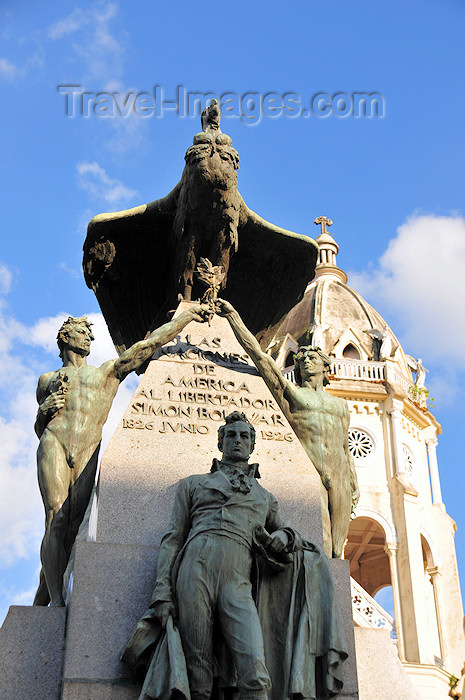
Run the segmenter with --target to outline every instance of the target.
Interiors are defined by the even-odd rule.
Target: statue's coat
[[[347,657],[342,621],[326,556],[304,540],[303,549],[294,553],[293,562],[280,573],[264,573],[261,566],[257,588],[257,605],[264,638],[267,667],[272,680],[270,700],[286,700],[290,698],[303,698],[309,700],[337,695],[342,689],[342,663]],[[150,609],[140,621],[123,654],[122,659],[145,677],[139,700],[167,700],[171,697],[190,700],[186,666],[178,633],[171,621],[164,632]],[[219,687],[234,688],[235,677],[231,661],[222,641],[216,640],[214,646],[217,653],[216,660],[217,684],[212,697],[216,698]]]

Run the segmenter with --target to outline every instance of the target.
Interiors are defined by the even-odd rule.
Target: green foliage
[[[429,410],[433,409],[434,402],[434,398],[430,396],[429,390],[424,387],[419,387],[415,385],[411,385],[408,389],[408,393],[409,397],[412,401]]]

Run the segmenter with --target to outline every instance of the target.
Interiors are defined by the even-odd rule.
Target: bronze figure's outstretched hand
[[[214,301],[215,313],[221,317],[225,317],[234,312],[235,310],[233,306],[229,302],[219,298]]]
[[[213,315],[211,308],[206,304],[194,304],[187,310],[192,316],[192,321],[203,322],[208,322]]]

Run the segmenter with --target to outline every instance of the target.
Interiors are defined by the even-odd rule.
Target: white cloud
[[[387,309],[391,316],[396,316],[406,352],[434,359],[452,359],[456,365],[465,368],[465,315],[462,309],[464,286],[465,254],[465,219],[459,216],[414,215],[401,226],[374,268],[367,272],[350,275],[349,283],[380,310]]]
[[[44,54],[44,50],[38,37],[34,37],[35,49],[30,55],[24,57],[21,66],[16,65],[4,57],[0,58],[0,78],[9,81],[13,81],[25,78],[27,75],[30,69],[37,71],[43,67],[45,58]]]
[[[43,68],[45,61],[45,51],[43,45],[38,38],[36,41],[36,50],[31,54],[27,57],[24,68],[20,70],[20,74],[25,75],[31,69],[37,71]]]
[[[55,355],[58,351],[56,338],[58,330],[62,324],[70,315],[64,312],[61,312],[53,317],[48,317],[40,319],[30,328],[28,341],[33,345],[40,346],[48,352]]]
[[[74,41],[69,44],[74,56],[79,59],[79,64],[83,66],[85,73],[81,77],[81,83],[107,82],[110,75],[114,80],[121,76],[123,68],[124,45],[115,37],[110,28],[111,22],[116,18],[118,11],[117,3],[107,2],[105,3],[96,3],[88,9],[77,8],[67,16],[59,20],[49,27],[47,34],[49,39],[56,40],[73,37]],[[99,89],[103,89],[100,84]]]
[[[26,557],[31,550],[39,546],[43,525],[43,510],[36,477],[35,454],[37,440],[33,432],[33,426],[35,409],[34,392],[31,386],[26,393],[23,387],[16,395],[17,400],[21,401],[23,416],[6,421],[0,418],[0,441],[2,445],[0,456],[0,527],[2,534],[0,542],[0,564],[10,565],[19,559]]]
[[[99,366],[104,362],[112,358],[116,358],[117,354],[106,324],[101,313],[91,313],[87,315],[88,320],[92,323],[92,332],[96,340],[91,344],[91,351],[88,360],[90,365]]]
[[[28,328],[7,314],[5,302],[0,307],[0,398],[2,413],[0,420],[0,443],[2,447],[0,454],[0,530],[2,534],[0,541],[0,562],[6,566],[26,556],[31,549],[37,548],[40,540],[40,532],[43,526],[43,513],[36,478],[35,455],[37,440],[33,430],[36,409],[35,394],[37,371],[33,355],[29,349],[25,352],[24,344],[29,340]]]
[[[11,600],[11,605],[31,605],[35,594],[37,589],[37,585],[39,580],[40,568],[37,571],[36,580],[32,588],[24,590],[13,592]]]
[[[13,277],[12,271],[4,264],[0,263],[0,294],[7,294],[10,290]]]
[[[13,80],[20,74],[20,69],[5,58],[0,58],[0,77],[4,78],[8,80]]]
[[[82,275],[82,271],[79,269],[74,268],[70,266],[65,262],[61,262],[57,265],[66,275],[80,280]]]
[[[125,204],[135,197],[138,193],[134,190],[126,186],[118,180],[107,175],[106,171],[95,161],[93,162],[80,162],[77,164],[78,180],[78,186],[89,193],[94,198],[103,200],[107,204],[116,209]]]
[[[56,40],[73,33],[81,28],[88,21],[86,15],[81,8],[77,8],[68,16],[59,20],[49,27],[47,34],[49,39]]]
[[[85,9],[79,7],[44,30],[38,30],[27,41],[23,38],[19,40],[20,44],[30,47],[32,41],[35,45],[35,49],[30,55],[23,58],[20,66],[14,64],[5,57],[0,57],[0,79],[11,81],[20,78],[24,78],[31,70],[36,71],[43,67],[46,59],[46,40],[53,41],[66,40],[65,48],[68,52],[63,61],[63,65],[78,65],[83,72],[74,78],[83,84],[93,83],[100,91],[110,75],[117,79],[121,77],[123,69],[124,45],[125,34],[124,30],[119,29],[120,41],[111,30],[111,23],[117,18],[118,6],[113,2],[96,2]]]
[[[109,415],[102,432],[102,440],[100,456],[101,458],[111,438],[123,416],[126,409],[141,379],[142,378],[132,372],[122,383],[115,398]]]
[[[140,148],[147,131],[149,120],[139,117],[133,109],[127,116],[111,119],[110,125],[113,130],[113,134],[104,144],[105,148],[116,160],[122,155]],[[132,89],[124,89],[120,91],[122,95],[127,95]],[[132,91],[137,94],[138,90],[133,88]]]
[[[38,585],[40,572],[40,562],[37,554],[34,558],[34,562],[29,560],[26,565],[23,562],[8,572],[2,579],[0,586],[0,622],[4,619],[10,605],[31,605]]]
[[[69,48],[69,63],[78,65],[81,73],[73,76],[73,84],[79,84],[89,90],[107,93],[117,92],[123,96],[130,92],[139,93],[139,88],[125,86],[123,78],[126,35],[121,27],[114,27],[118,19],[118,7],[115,2],[97,3],[85,10],[78,8],[65,17],[54,23],[48,30],[48,37],[53,40],[67,39]],[[105,120],[113,135],[103,143],[108,152],[117,158],[139,147],[148,127],[146,119],[142,119],[132,110],[126,115]]]

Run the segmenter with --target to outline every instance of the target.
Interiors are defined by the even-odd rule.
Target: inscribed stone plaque
[[[276,496],[280,504],[283,520],[318,545],[322,546],[319,476],[253,364],[237,341],[226,319],[215,316],[210,324],[190,323],[178,337],[158,351],[149,365],[102,459],[99,492],[97,527],[97,541],[144,545],[157,545],[165,531],[178,480],[189,475],[209,472],[213,456],[218,457],[217,432],[225,416],[235,410],[243,411],[255,427],[257,436],[256,447],[250,461],[259,461],[262,485]],[[189,302],[182,302],[177,311],[181,312]]]

